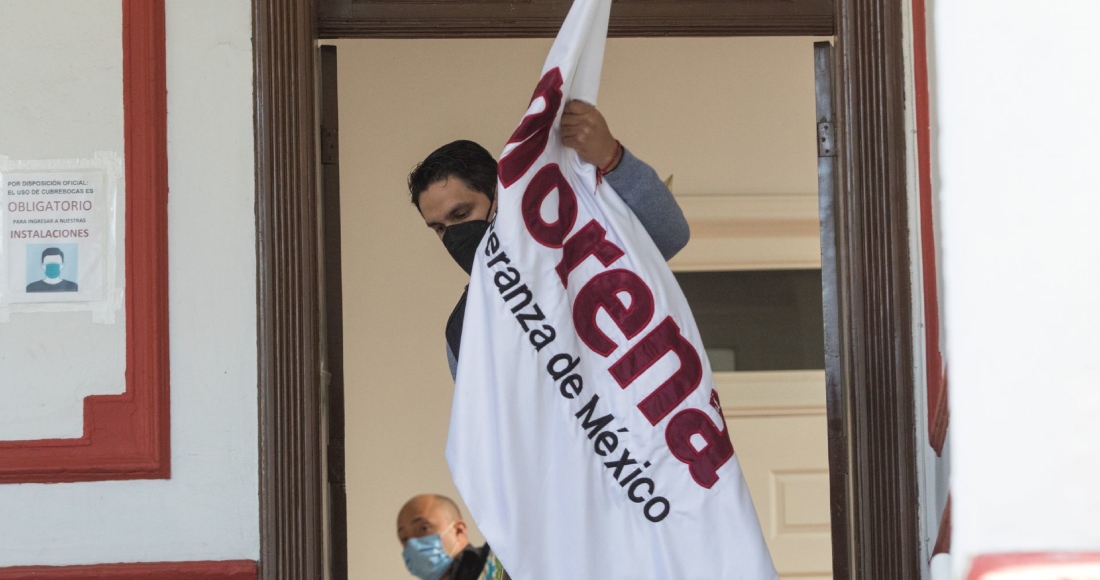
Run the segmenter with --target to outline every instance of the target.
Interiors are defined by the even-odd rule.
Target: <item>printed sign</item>
[[[113,316],[103,314],[113,308],[120,294],[116,288],[117,246],[116,220],[117,182],[121,167],[117,157],[99,153],[96,158],[83,160],[9,161],[0,157],[0,313],[0,321],[11,311],[92,310],[99,312],[97,318],[108,323]]]

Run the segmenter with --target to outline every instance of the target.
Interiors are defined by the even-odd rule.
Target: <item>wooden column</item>
[[[321,423],[319,267],[314,96],[314,32],[315,6],[311,0],[253,0],[256,146],[260,448],[261,578],[315,580],[323,577]]]
[[[915,580],[920,577],[918,503],[914,417],[908,217],[905,153],[902,6],[901,0],[837,0],[837,96],[839,103],[839,189],[836,204],[841,367],[846,398],[850,459],[848,467],[851,578],[871,580]]]

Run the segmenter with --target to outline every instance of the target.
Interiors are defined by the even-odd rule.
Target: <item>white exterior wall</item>
[[[14,160],[88,158],[98,150],[123,156],[122,17],[119,0],[93,0],[77,3],[54,0],[34,2],[8,0],[0,5],[0,153]],[[125,311],[118,310],[114,324],[94,324],[90,312],[34,314],[13,313],[7,322],[0,322],[0,441],[51,438],[79,438],[83,432],[83,399],[89,395],[125,392]],[[119,264],[123,263],[123,238],[118,236]],[[119,206],[124,205],[124,195],[119,194]]]
[[[257,559],[259,552],[253,109],[250,3],[246,0],[167,0],[167,34],[170,296],[172,478],[167,480],[50,484],[0,485],[0,566],[148,561]],[[76,112],[45,97],[58,91],[44,83],[4,94],[0,104],[0,152],[13,158],[90,156],[94,149],[122,150],[121,66],[112,65],[103,73],[88,72],[98,90],[94,95],[68,94],[63,102],[81,104]],[[9,22],[48,11],[61,21],[112,28],[120,45],[88,46],[88,50],[121,54],[121,1],[99,0],[84,2],[1,0],[0,17]],[[52,43],[49,36],[23,34],[15,55],[22,60],[39,59],[41,68],[80,60],[70,43]],[[48,341],[51,328],[31,326],[25,340]],[[106,374],[117,361],[105,354],[98,363]],[[6,77],[14,60],[7,54],[0,77]],[[103,86],[107,78],[118,86]]]
[[[953,558],[956,577],[962,577],[974,555],[999,552],[1095,550],[1100,544],[1100,492],[1100,354],[1100,99],[1100,47],[1093,26],[1100,17],[1100,4],[1089,0],[1038,3],[1020,0],[940,1],[932,9],[936,75],[934,98],[938,116],[938,159],[944,252],[944,277],[952,424]]]

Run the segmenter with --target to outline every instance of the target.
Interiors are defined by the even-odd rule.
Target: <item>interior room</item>
[[[818,187],[813,55],[813,37],[795,38],[614,38],[608,40],[598,105],[615,137],[668,181],[692,228],[691,243],[671,262],[699,324],[734,445],[781,578],[831,579],[828,475],[817,192]],[[414,493],[442,493],[459,501],[444,455],[453,387],[445,355],[444,326],[467,280],[410,202],[405,180],[412,167],[438,146],[457,139],[476,140],[497,156],[524,112],[552,39],[480,39],[476,40],[337,40],[338,59],[348,546],[349,577],[407,578],[395,529],[397,510]],[[469,516],[472,542],[484,541]]]

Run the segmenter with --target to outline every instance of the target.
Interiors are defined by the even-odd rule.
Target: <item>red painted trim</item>
[[[951,495],[949,495],[941,517],[938,529],[936,541],[933,548],[932,556],[944,553],[949,553],[950,549],[952,533],[952,500]]]
[[[933,196],[931,179],[930,134],[930,105],[925,0],[912,0],[915,108],[917,143],[919,199],[924,304],[929,437],[932,446],[938,455],[942,452],[947,427],[946,374],[940,344],[940,325],[935,231],[933,217]]]
[[[36,566],[5,568],[0,568],[0,580],[256,580],[258,576],[258,567],[255,561],[241,560],[236,561],[178,562],[107,564],[56,567],[48,566]]]
[[[127,357],[126,390],[123,395],[100,395],[87,397],[84,402],[84,432],[82,438],[0,442],[0,483],[45,483],[131,479],[166,479],[170,474],[168,306],[166,92],[164,0],[123,0],[123,92],[125,111],[125,144],[126,214],[125,253]]]
[[[993,554],[978,556],[974,560],[966,580],[983,580],[990,574],[1009,570],[1034,568],[1036,572],[1036,580],[1057,578],[1048,574],[1043,574],[1044,569],[1051,571],[1056,571],[1058,566],[1087,564],[1100,566],[1100,552],[1058,553],[1048,552],[1046,553],[1023,553]]]
[[[939,456],[941,454],[945,443],[950,416],[947,392],[949,388],[945,366],[940,375],[940,391],[936,401],[936,408],[929,407],[929,443]]]

